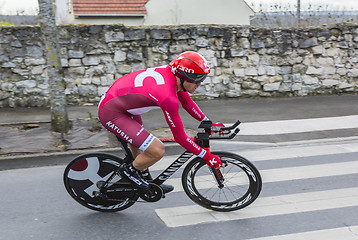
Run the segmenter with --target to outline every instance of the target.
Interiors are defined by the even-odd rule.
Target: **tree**
[[[38,0],[39,6],[40,27],[41,29],[43,41],[45,45],[45,49],[47,60],[47,71],[49,79],[50,96],[51,114],[51,122],[52,130],[56,132],[66,133],[69,130],[70,126],[68,118],[67,109],[65,90],[65,84],[63,78],[63,72],[59,56],[59,40],[57,33],[57,29],[54,12],[52,0]]]

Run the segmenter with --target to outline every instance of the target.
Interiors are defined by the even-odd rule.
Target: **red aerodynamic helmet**
[[[192,51],[188,51],[181,54],[171,61],[169,65],[174,75],[181,79],[186,80],[193,83],[198,83],[203,82],[206,77],[210,72],[210,68],[207,61],[203,56],[198,53]]]

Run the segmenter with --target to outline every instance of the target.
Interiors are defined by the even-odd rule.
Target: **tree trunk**
[[[52,130],[57,132],[66,133],[70,128],[67,111],[65,89],[65,84],[63,78],[63,74],[62,67],[60,62],[59,53],[59,42],[57,32],[57,27],[56,25],[52,0],[38,0],[39,6],[40,25],[44,44],[45,44],[45,50],[47,57],[47,72],[49,79],[50,96],[51,114],[51,122]]]

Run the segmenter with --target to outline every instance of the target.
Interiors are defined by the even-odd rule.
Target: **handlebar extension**
[[[230,135],[228,136],[215,136],[217,137],[210,136],[209,139],[231,139],[233,138],[239,133],[240,129],[236,127],[241,123],[240,120],[237,120],[232,126],[226,127],[221,127],[220,130],[226,134],[226,135],[231,133],[232,129],[233,130],[235,131]],[[203,128],[208,135],[211,135],[212,131],[212,121],[202,121],[198,128]]]
[[[236,128],[241,122],[240,120],[237,120],[232,126],[228,127],[223,127],[220,129],[224,131],[228,130],[232,130]]]
[[[234,132],[229,136],[213,137],[212,136],[208,138],[211,139],[231,139],[233,138],[239,133],[240,129],[238,128],[236,128]]]

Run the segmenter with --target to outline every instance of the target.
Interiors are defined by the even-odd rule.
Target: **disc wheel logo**
[[[78,203],[90,209],[105,212],[111,212],[123,210],[131,206],[139,197],[137,193],[131,189],[130,184],[118,174],[118,169],[120,165],[124,163],[123,159],[113,155],[105,153],[87,153],[79,156],[71,161],[66,168],[64,172],[64,183],[67,191]],[[122,190],[126,188],[126,192]]]
[[[72,165],[67,175],[68,180],[69,179],[71,187],[71,191],[82,198],[86,201],[94,205],[100,205],[101,203],[98,198],[95,197],[93,193],[99,190],[96,183],[106,181],[117,167],[118,163],[112,160],[108,160],[95,157],[91,157],[89,158],[84,158],[79,160]],[[112,181],[115,182],[120,180],[120,176],[116,176]]]
[[[79,161],[71,167],[71,169],[77,172],[79,172],[83,171],[88,167],[88,163],[86,159],[83,159]]]

